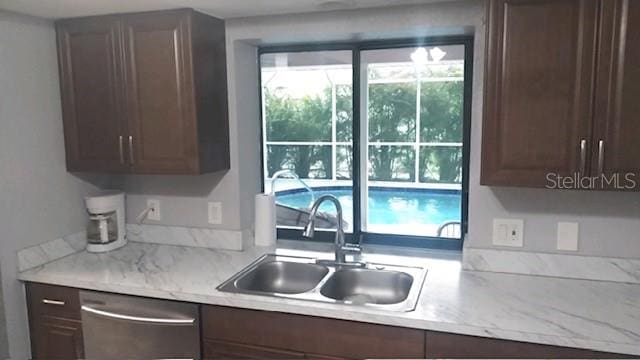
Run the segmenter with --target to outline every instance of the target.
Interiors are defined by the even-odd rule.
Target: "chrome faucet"
[[[337,211],[337,228],[334,242],[335,250],[335,263],[344,265],[347,264],[346,257],[346,252],[352,252],[359,253],[361,249],[357,246],[346,246],[345,242],[343,226],[343,213],[341,205],[339,201],[335,196],[327,194],[319,197],[312,205],[309,215],[309,221],[304,230],[303,236],[307,238],[313,238],[315,230],[315,221],[318,210],[321,204],[325,201],[329,201],[333,203]],[[353,263],[356,265],[361,265],[361,263]]]

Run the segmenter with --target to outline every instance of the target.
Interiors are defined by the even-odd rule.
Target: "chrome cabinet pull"
[[[583,138],[580,142],[580,174],[584,174],[586,170],[586,166],[587,148],[587,140]]]
[[[192,325],[196,322],[194,318],[175,319],[170,318],[166,318],[144,317],[128,315],[102,310],[97,309],[86,305],[82,305],[81,308],[84,311],[95,315],[121,320],[135,322],[150,323],[168,325]]]
[[[60,306],[64,306],[67,304],[63,301],[46,299],[43,299],[42,302],[43,304]]]
[[[119,138],[119,147],[120,163],[123,164],[124,164],[124,155],[123,146],[124,148],[123,142],[124,140],[122,135],[120,135]]]
[[[129,146],[129,151],[130,163],[133,164],[134,164],[134,157],[133,140],[133,136],[130,135],[128,138]]]
[[[604,174],[604,159],[605,145],[604,140],[600,139],[598,143],[598,173],[600,174]]]

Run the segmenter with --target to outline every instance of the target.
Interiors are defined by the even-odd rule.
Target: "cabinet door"
[[[592,114],[592,75],[594,63],[596,0],[489,0],[488,5],[487,54],[481,183],[487,185],[544,187],[550,184],[546,175],[553,172],[567,177],[578,171],[588,173],[589,156],[588,151]]]
[[[135,173],[196,173],[198,169],[198,159],[197,126],[195,110],[189,23],[190,14],[188,10],[180,10],[127,15],[123,16],[127,111],[131,137],[126,140],[132,156],[132,160]]]
[[[58,48],[62,105],[64,124],[67,166],[69,171],[90,171],[121,172],[127,169],[123,153],[124,140],[121,100],[122,85],[121,60],[120,22],[116,17],[104,16],[61,21],[56,24]]]
[[[395,359],[408,358],[424,358],[425,340],[424,331],[413,329],[299,315],[216,306],[203,306],[202,311],[202,335],[204,339],[227,343],[241,343],[268,349],[284,349],[291,352],[306,354],[311,358],[350,358],[354,359],[381,358]]]
[[[633,0],[604,0],[601,5],[599,54],[596,93],[595,131],[592,167],[594,176],[605,175],[607,182],[602,183],[606,189],[622,189],[635,185],[632,190],[640,191],[640,147],[637,142],[640,137],[640,56],[640,2]],[[614,177],[618,177],[617,183]]]
[[[205,340],[204,343],[204,358],[209,359],[301,359],[305,358],[304,354],[296,352],[269,348],[265,347],[228,342]]]
[[[82,331],[80,322],[46,316],[41,316],[37,322],[34,330],[35,338],[31,340],[35,343],[35,351],[34,358],[39,359],[79,359],[84,357]]]

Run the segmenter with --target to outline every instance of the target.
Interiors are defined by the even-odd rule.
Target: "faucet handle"
[[[347,243],[341,247],[341,250],[348,253],[356,254],[360,254],[362,250],[361,245],[359,244],[353,244]]]

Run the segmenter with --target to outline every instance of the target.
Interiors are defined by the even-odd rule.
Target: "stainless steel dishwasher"
[[[80,291],[82,315],[82,326],[86,359],[155,359],[162,358],[185,359],[200,359],[200,338],[198,305],[192,304],[88,291]]]

